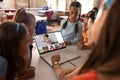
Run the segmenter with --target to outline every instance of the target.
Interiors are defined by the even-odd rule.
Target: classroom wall
[[[45,5],[44,1],[47,1],[45,0],[30,0],[30,7],[34,7],[39,8]],[[15,8],[15,4],[14,0],[4,0],[2,6],[4,8],[9,8],[7,9],[14,8]]]
[[[41,7],[45,5],[44,2],[44,1],[48,2],[50,0],[30,0],[31,3],[30,4],[31,7],[36,7],[37,8]],[[4,8],[15,8],[15,4],[14,0],[4,0],[2,6]],[[95,0],[94,5],[94,6],[98,6],[101,5],[101,2],[104,0]],[[100,5],[98,5],[98,4],[99,4]]]
[[[39,8],[47,4],[47,2],[46,4],[47,0],[31,0],[31,7],[34,7]]]
[[[14,0],[4,0],[3,3],[2,7],[5,8],[9,8],[7,9],[14,8],[15,8],[15,5]]]

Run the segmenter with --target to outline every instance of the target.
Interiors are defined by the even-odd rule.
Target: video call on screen
[[[40,35],[36,35],[35,38],[36,44],[38,48],[39,53],[44,53],[56,50],[62,48],[66,47],[65,46],[65,44],[61,34],[61,32],[56,32],[52,33],[48,33]]]

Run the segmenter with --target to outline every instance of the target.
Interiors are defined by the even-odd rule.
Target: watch
[[[59,64],[56,60],[54,63],[54,65]]]

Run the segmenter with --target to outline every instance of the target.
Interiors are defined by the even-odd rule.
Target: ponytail
[[[14,22],[15,21],[19,23],[24,23],[24,24],[29,26],[29,24],[30,26],[33,20],[34,19],[36,18],[30,13],[26,12],[26,9],[24,8],[22,8],[18,10],[14,18]]]
[[[67,25],[69,17],[68,15],[67,21],[63,24],[63,29],[65,29]]]
[[[76,24],[75,25],[75,33],[79,32],[78,31],[78,23],[80,19],[80,14]]]
[[[26,11],[26,9],[22,8],[18,10],[14,18],[14,21],[21,23],[27,24],[28,22],[28,15]]]

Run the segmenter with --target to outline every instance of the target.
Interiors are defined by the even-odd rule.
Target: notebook
[[[61,32],[57,31],[56,32],[52,32],[44,34],[35,35],[34,37],[35,41],[38,51],[39,54],[41,58],[45,60],[48,64],[52,66],[51,57],[56,54],[60,54],[61,58],[60,63],[61,64],[66,62],[80,57],[79,52],[79,50],[75,50],[75,48],[73,51],[73,48],[77,47],[72,45],[73,46],[66,46],[66,45],[63,39]]]

